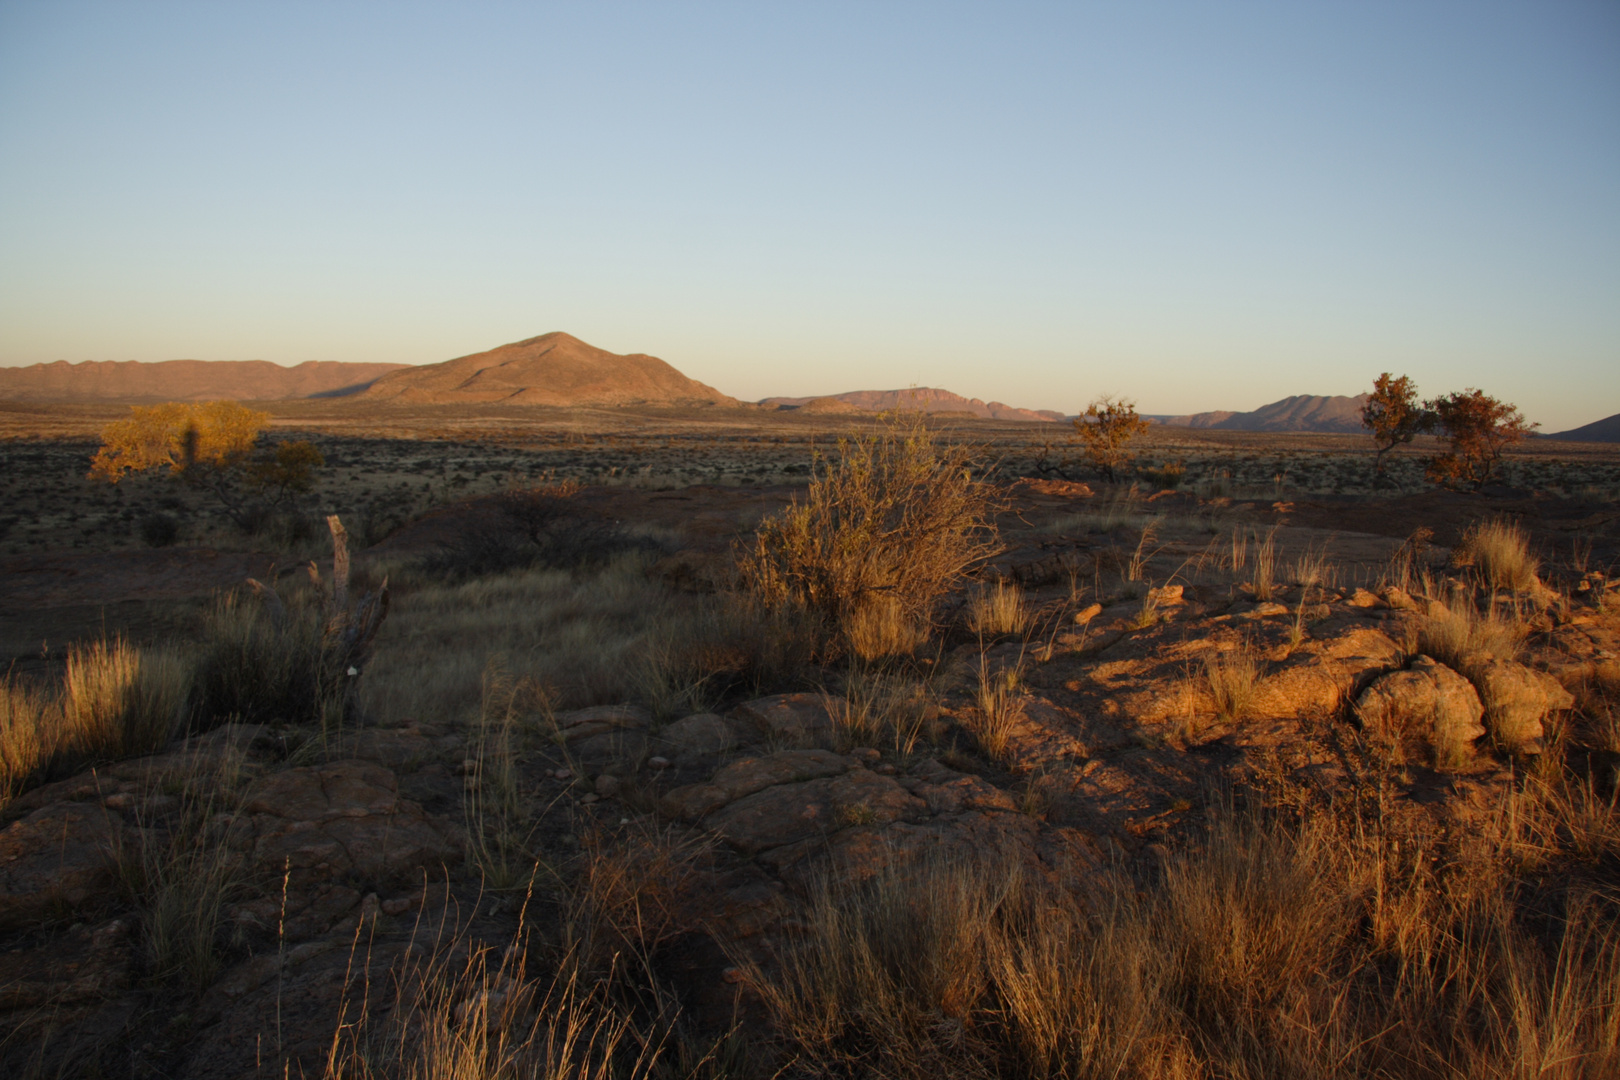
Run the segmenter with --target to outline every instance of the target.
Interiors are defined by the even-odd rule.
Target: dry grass
[[[1203,667],[1203,687],[1218,717],[1229,722],[1237,722],[1246,718],[1254,702],[1261,680],[1261,666],[1251,647],[1245,643],[1235,650],[1209,654],[1205,659]]]
[[[648,648],[686,608],[666,587],[648,578],[640,558],[625,558],[596,573],[577,575],[555,570],[526,571],[451,585],[426,585],[400,595],[379,639],[377,658],[371,666],[362,699],[366,711],[386,721],[469,721],[477,716],[486,666],[495,658],[513,679],[526,679],[543,688],[557,709],[619,703],[644,696]]]
[[[842,629],[850,653],[860,662],[913,654],[927,640],[927,626],[908,616],[904,606],[895,599],[887,596],[872,596],[857,607],[845,618]]]
[[[1501,519],[1473,524],[1464,533],[1451,558],[1455,565],[1472,569],[1482,585],[1493,590],[1521,593],[1531,590],[1538,582],[1539,561],[1530,552],[1528,533],[1519,525]]]
[[[60,688],[55,692],[8,677],[0,681],[0,803],[25,787],[93,764],[153,752],[163,747],[182,729],[191,688],[191,667],[180,653],[163,649],[140,650],[119,639],[75,645],[69,651]]]
[[[878,597],[897,607],[899,617],[915,625],[931,625],[935,602],[953,589],[973,566],[1000,550],[992,517],[996,503],[993,488],[973,475],[973,448],[939,443],[921,420],[908,424],[896,421],[874,435],[841,439],[836,457],[819,464],[802,500],[760,524],[753,547],[740,553],[739,566],[748,589],[770,605],[795,603],[822,614],[831,626],[839,627]]]
[[[506,678],[494,667],[486,673],[479,716],[470,729],[465,766],[463,806],[468,838],[468,857],[486,887],[500,892],[531,885],[543,868],[530,846],[535,822],[523,790],[519,765],[524,749],[525,718],[546,704],[531,686]]]
[[[565,964],[548,980],[530,977],[531,959],[520,943],[500,952],[481,943],[446,942],[425,959],[409,961],[395,977],[397,1004],[389,1009],[340,1017],[322,1080],[516,1080],[649,1080],[663,1048],[642,1036],[626,1014],[609,999],[607,986],[584,977],[577,967]]]
[[[1254,569],[1252,577],[1253,596],[1256,601],[1271,601],[1275,597],[1277,560],[1275,546],[1276,526],[1261,536],[1256,533],[1255,540]]]
[[[213,764],[197,759],[179,776],[148,778],[151,787],[172,787],[181,792],[179,806],[163,814],[138,814],[137,828],[120,832],[114,851],[121,890],[139,913],[144,958],[151,977],[194,994],[205,990],[223,968],[224,907],[237,883],[243,856],[226,845],[225,823],[236,806],[238,762],[228,754]]]
[[[992,586],[975,591],[968,601],[967,622],[969,630],[982,638],[1008,636],[1022,637],[1027,631],[1031,620],[1031,614],[1022,589],[1015,584],[999,581]]]
[[[1471,596],[1455,593],[1443,607],[1431,610],[1422,620],[1418,628],[1417,650],[1463,673],[1485,658],[1511,660],[1516,656],[1528,632],[1526,623],[1511,609],[1495,606],[1483,612],[1476,607]]]
[[[842,748],[887,746],[903,757],[911,755],[939,712],[935,695],[927,685],[902,673],[884,674],[856,666],[848,672],[840,696],[825,695],[828,711],[838,726]]]
[[[885,1078],[1025,1076],[1202,1077],[1604,1077],[1620,1065],[1620,935],[1598,899],[1577,900],[1542,938],[1530,937],[1514,923],[1511,886],[1474,865],[1443,868],[1389,838],[1336,827],[1325,817],[1294,826],[1223,815],[1204,842],[1168,859],[1161,874],[1145,882],[1103,874],[1089,903],[1032,881],[999,860],[937,857],[899,866],[860,886],[824,881],[777,974],[752,973],[781,1039],[814,1073]]]
[[[1022,715],[1022,654],[1016,663],[993,670],[986,653],[980,652],[975,699],[976,709],[965,722],[980,748],[991,760],[1004,763],[1008,760],[1012,733]]]

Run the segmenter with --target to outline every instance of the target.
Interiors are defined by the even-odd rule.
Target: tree
[[[102,444],[91,463],[90,476],[117,484],[125,475],[163,468],[189,486],[210,492],[236,524],[247,528],[260,508],[278,508],[313,488],[315,470],[325,464],[321,453],[309,442],[281,440],[273,451],[260,452],[258,438],[269,421],[269,415],[228,400],[203,403],[172,402],[154,406],[134,406],[128,418],[110,423],[102,432]]]
[[[1418,402],[1416,384],[1407,375],[1396,378],[1386,371],[1379,376],[1361,414],[1362,424],[1370,430],[1378,447],[1375,459],[1375,473],[1381,478],[1385,473],[1385,455],[1397,446],[1411,443],[1417,434],[1430,429],[1434,422],[1433,415]]]
[[[1102,472],[1109,482],[1116,481],[1116,471],[1128,464],[1133,458],[1127,447],[1133,437],[1150,430],[1151,424],[1137,415],[1132,401],[1105,395],[1093,400],[1083,416],[1073,422],[1087,458]]]
[[[1467,484],[1478,490],[1498,473],[1502,450],[1523,441],[1539,424],[1528,424],[1517,408],[1473,388],[1427,401],[1424,407],[1434,415],[1434,421],[1450,444],[1449,452],[1429,460],[1425,473],[1431,481],[1450,487]]]

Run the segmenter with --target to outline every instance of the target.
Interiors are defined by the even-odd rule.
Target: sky
[[[1292,393],[1358,394],[1383,370],[1412,375],[1425,395],[1474,387],[1514,402],[1551,432],[1620,412],[1620,5],[1609,0],[1105,3],[436,3],[0,0],[0,365],[92,360],[440,361],[558,329],[615,352],[647,352],[740,399],[926,385],[1027,407],[1077,411],[1101,392],[1127,395],[1149,414],[1253,408]]]

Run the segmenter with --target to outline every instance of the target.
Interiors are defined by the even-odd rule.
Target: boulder
[[[671,756],[681,760],[717,756],[733,749],[742,741],[745,733],[738,730],[739,724],[713,713],[698,713],[664,726],[658,733],[658,737]]]
[[[1544,730],[1542,721],[1550,712],[1572,708],[1575,703],[1573,695],[1551,676],[1512,661],[1492,658],[1474,666],[1471,670],[1485,707],[1485,724],[1498,744],[1512,752],[1530,754],[1539,753],[1543,747]]]
[[[1418,656],[1407,669],[1383,675],[1367,686],[1356,700],[1355,712],[1363,728],[1390,745],[1426,744],[1431,748],[1436,765],[1457,764],[1472,754],[1473,742],[1486,733],[1481,721],[1485,710],[1473,685],[1461,675],[1430,657]]]
[[[230,844],[248,855],[251,863],[262,872],[278,876],[286,866],[296,879],[307,883],[352,877],[367,881],[405,880],[424,868],[432,870],[462,854],[462,840],[455,829],[425,814],[419,805],[399,797],[394,773],[372,762],[343,761],[320,767],[295,768],[268,775],[253,785],[244,799],[244,811],[231,827]]]
[[[554,718],[558,737],[568,743],[594,736],[625,729],[644,730],[652,723],[652,716],[646,709],[630,705],[600,706],[555,714]]]
[[[122,831],[121,818],[94,802],[64,802],[40,808],[0,831],[0,932],[22,929],[65,909],[75,911],[89,906],[102,896],[112,882],[115,848]]]
[[[775,785],[738,799],[709,816],[707,823],[736,850],[749,854],[823,836],[853,825],[881,825],[898,820],[917,820],[927,815],[927,803],[906,791],[896,780],[860,768],[839,776]]]
[[[734,713],[737,719],[753,725],[763,736],[794,746],[807,746],[832,743],[837,735],[837,723],[827,706],[826,698],[822,694],[802,692],[756,699],[739,706]]]

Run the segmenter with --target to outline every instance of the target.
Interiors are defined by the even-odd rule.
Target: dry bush
[[[1167,859],[1161,873],[1145,880],[1100,873],[1085,900],[1032,881],[998,859],[936,856],[892,867],[862,884],[827,879],[816,892],[802,931],[788,942],[778,973],[750,972],[782,1039],[814,1074],[877,1077],[1299,1077],[1605,1077],[1620,1064],[1620,936],[1604,899],[1576,897],[1537,937],[1527,934],[1513,917],[1514,883],[1471,863],[1441,867],[1415,845],[1324,816],[1295,825],[1223,812],[1203,842]]]
[[[874,435],[841,439],[836,457],[819,463],[802,500],[760,524],[752,549],[740,553],[739,566],[745,586],[769,605],[798,604],[823,616],[832,627],[842,628],[862,609],[878,601],[895,609],[895,617],[917,626],[930,626],[936,601],[952,590],[971,568],[1000,550],[992,517],[997,504],[991,486],[972,475],[973,448],[939,443],[920,420],[904,426],[897,420]]]
[[[1235,723],[1245,719],[1254,702],[1261,680],[1261,665],[1250,646],[1246,642],[1234,651],[1212,653],[1205,657],[1203,668],[1203,688],[1219,718]]]
[[[630,972],[642,983],[652,980],[652,955],[659,947],[694,928],[692,913],[682,902],[698,864],[708,856],[708,842],[686,830],[663,828],[644,820],[610,833],[594,828],[583,835],[578,871],[567,889],[562,912],[562,943],[568,954],[591,973]]]
[[[1539,562],[1530,551],[1528,534],[1520,525],[1500,520],[1475,523],[1466,530],[1451,557],[1455,566],[1472,568],[1483,586],[1492,589],[1520,593],[1532,590],[1538,582]]]
[[[69,649],[60,690],[55,693],[9,676],[0,681],[0,801],[11,797],[27,785],[75,771],[90,764],[156,752],[164,747],[179,731],[185,719],[192,678],[190,664],[177,652],[162,649],[140,650],[119,639],[75,645]]]
[[[749,594],[725,593],[710,598],[684,598],[684,605],[673,605],[646,630],[636,684],[637,694],[660,716],[670,717],[708,710],[735,692],[757,695],[808,686],[810,665],[826,634],[818,616],[795,605],[767,606]]]
[[[980,637],[1023,636],[1028,629],[1031,615],[1022,589],[1012,583],[998,581],[993,586],[976,590],[969,600],[967,612],[967,627]]]

